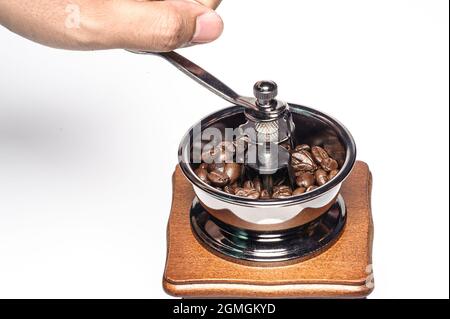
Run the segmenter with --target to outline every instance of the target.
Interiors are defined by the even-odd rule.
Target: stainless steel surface
[[[287,113],[289,109],[289,105],[282,101],[276,99],[278,92],[278,85],[273,81],[259,81],[254,85],[253,90],[254,95],[256,99],[257,112],[253,109],[246,109],[246,115],[249,120],[262,123],[267,122],[274,122],[282,118]]]
[[[273,100],[277,97],[278,93],[278,87],[276,83],[272,81],[260,81],[255,84],[253,89],[255,98],[257,99],[257,103],[260,108],[271,108],[273,104]]]
[[[245,230],[225,223],[209,214],[195,198],[193,203],[190,216],[192,229],[199,240],[206,248],[222,257],[229,258],[233,261],[243,262],[257,262],[259,266],[269,263],[270,267],[273,263],[302,260],[312,257],[326,249],[338,239],[344,227],[346,220],[346,206],[341,195],[333,206],[324,214],[318,218],[304,225],[287,230],[279,231],[261,231]]]
[[[244,198],[225,193],[203,183],[194,172],[195,168],[189,161],[194,132],[194,128],[190,130],[181,143],[179,151],[179,162],[184,173],[193,185],[195,193],[205,209],[218,218],[228,222],[232,221],[236,225],[248,229],[284,229],[301,225],[311,219],[310,215],[315,217],[327,211],[338,195],[343,181],[347,178],[353,167],[356,159],[356,145],[349,131],[341,124],[330,116],[316,110],[302,106],[290,104],[290,111],[295,124],[294,139],[299,143],[304,143],[314,145],[321,145],[339,162],[341,169],[337,176],[329,182],[313,191],[289,198],[263,201]],[[243,108],[234,106],[212,114],[201,121],[201,128],[214,127],[222,130],[239,126],[247,121]]]

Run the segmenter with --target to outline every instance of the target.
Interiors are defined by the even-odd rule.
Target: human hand
[[[156,52],[173,50],[180,47],[211,42],[218,38],[223,30],[223,22],[217,13],[213,10],[220,4],[221,0],[169,0],[163,1],[149,0],[0,0],[0,23],[9,29],[33,41],[52,47],[76,50],[90,50],[119,48],[152,51]]]

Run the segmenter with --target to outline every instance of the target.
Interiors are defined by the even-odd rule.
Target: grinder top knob
[[[245,112],[248,119],[255,122],[271,122],[280,119],[284,116],[285,112],[288,108],[288,105],[285,103],[276,99],[278,92],[278,85],[273,81],[264,80],[258,82],[254,85],[253,90],[254,95],[253,102],[254,107],[252,108],[246,107]]]
[[[257,105],[262,108],[272,107],[275,98],[277,97],[278,93],[278,88],[277,84],[273,81],[260,81],[255,84],[253,89],[255,98],[257,99]]]
[[[249,142],[245,160],[245,167],[248,172],[255,171],[261,176],[265,188],[271,193],[272,189],[273,175],[278,173],[288,175],[290,181],[293,180],[289,171],[290,154],[286,149],[279,144],[284,143],[293,145],[292,138],[294,126],[287,104],[276,99],[278,92],[278,85],[273,81],[259,81],[254,85],[253,90],[256,100],[253,100],[257,109],[246,108],[244,112],[248,121],[240,126],[243,136],[248,132],[255,132],[256,134],[246,135]]]

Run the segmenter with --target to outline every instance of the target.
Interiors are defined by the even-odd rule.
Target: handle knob
[[[278,93],[278,88],[277,84],[273,81],[258,81],[254,86],[254,95],[258,101],[258,105],[263,106],[265,106],[270,105],[273,100],[277,97]]]

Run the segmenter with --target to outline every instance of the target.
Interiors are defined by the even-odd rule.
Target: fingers
[[[213,41],[219,37],[223,30],[223,23],[221,19],[208,5],[214,7],[221,1],[213,0],[168,0],[164,1],[108,0],[46,0],[20,1],[0,1],[0,23],[13,31],[39,43],[53,47],[76,50],[110,49],[119,48],[154,51],[169,51],[181,47],[194,44],[207,43]]]
[[[223,30],[223,23],[220,17],[216,13],[205,6],[185,1],[154,1],[148,2],[126,1],[111,1],[111,14],[106,28],[105,45],[114,48],[121,48],[152,51],[157,52],[173,50],[188,45],[212,42],[219,37]]]

